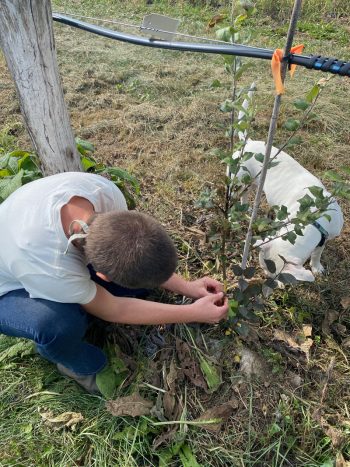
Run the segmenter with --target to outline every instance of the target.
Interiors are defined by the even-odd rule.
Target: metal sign
[[[181,21],[164,15],[156,14],[149,14],[144,17],[142,24],[140,29],[145,32],[151,35],[151,39],[159,39],[168,41],[172,40],[174,33],[176,33],[179,25]]]

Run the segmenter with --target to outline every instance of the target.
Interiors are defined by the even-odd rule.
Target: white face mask
[[[69,234],[70,236],[68,240],[67,247],[64,253],[65,254],[67,254],[70,245],[74,240],[79,239],[83,239],[87,237],[88,233],[89,227],[84,221],[80,220],[74,220],[70,223],[69,228]],[[74,233],[73,226],[76,222],[77,223],[79,224],[83,232],[84,233]]]

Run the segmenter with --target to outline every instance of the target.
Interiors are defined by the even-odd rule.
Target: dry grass
[[[223,176],[224,167],[208,155],[212,148],[227,145],[223,127],[227,116],[219,112],[219,105],[229,94],[230,83],[224,73],[220,57],[154,50],[113,42],[56,24],[55,29],[58,57],[67,103],[76,135],[89,140],[96,146],[96,157],[109,164],[123,167],[134,173],[141,182],[142,192],[139,207],[160,219],[170,230],[179,246],[182,273],[200,275],[208,272],[207,262],[212,256],[209,250],[189,228],[202,228],[203,212],[193,207],[204,185],[213,184]],[[231,360],[240,344],[234,341],[228,344],[223,364],[225,381],[220,397],[225,400],[233,395],[241,400],[239,412],[225,432],[217,436],[192,430],[190,436],[203,465],[275,465],[322,465],[314,459],[335,458],[337,448],[327,430],[315,421],[314,413],[319,404],[329,363],[334,355],[335,364],[322,404],[322,410],[327,423],[344,430],[343,423],[349,423],[349,348],[341,345],[350,330],[350,318],[340,305],[341,296],[349,295],[350,246],[349,203],[342,202],[346,222],[342,235],[327,247],[324,258],[328,274],[314,285],[299,286],[287,294],[277,295],[263,316],[258,342],[251,342],[248,346],[264,353],[270,367],[279,367],[272,384],[259,385],[243,383],[236,385],[237,365]],[[326,170],[349,164],[349,145],[350,109],[346,103],[350,88],[349,80],[335,77],[327,86],[316,109],[318,120],[302,131],[304,143],[291,152],[298,161],[319,177]],[[297,329],[304,321],[312,323],[315,343],[310,364],[293,369],[302,377],[302,385],[296,391],[286,376],[291,367],[288,359],[278,361],[278,352],[269,347],[274,328]],[[246,86],[256,80],[258,87],[257,105],[258,109],[253,129],[255,138],[266,138],[274,94],[268,63],[256,60],[244,79]],[[0,57],[0,129],[7,127],[18,139],[18,147],[29,147],[30,142],[24,129],[13,85],[2,57]],[[282,121],[293,114],[292,101],[305,93],[321,75],[300,68],[293,81],[288,81],[277,138],[280,143],[286,136],[282,126]],[[303,33],[297,38],[307,43],[307,52],[349,58],[350,48],[335,41],[326,42]],[[273,25],[269,22],[254,32],[253,42],[262,46],[274,47],[283,45],[282,35],[273,33]],[[214,402],[193,390],[189,395],[190,414],[197,415],[199,404],[206,405]],[[329,337],[322,333],[324,314],[332,311],[339,314]],[[199,34],[205,34],[201,21],[195,22],[186,19]],[[137,15],[147,7],[139,2],[133,2]],[[214,90],[210,86],[214,78],[222,81],[222,87]],[[279,441],[281,452],[290,452],[285,459],[276,454]],[[282,431],[276,434],[271,427],[278,422]],[[70,7],[80,9],[82,3],[78,1]],[[99,6],[90,6],[94,15]],[[102,15],[109,16],[110,11],[107,7]],[[118,5],[109,8],[115,13]]]

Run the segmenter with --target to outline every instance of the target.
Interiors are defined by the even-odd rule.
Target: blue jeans
[[[58,363],[79,374],[86,375],[96,373],[106,365],[106,357],[102,350],[88,343],[83,340],[91,317],[79,304],[60,303],[47,300],[30,298],[28,293],[24,289],[20,289],[8,293],[0,297],[0,333],[16,337],[27,338],[35,342],[39,354],[46,359],[54,363]],[[104,287],[115,296],[130,296],[142,298],[148,294],[148,290],[142,289],[133,290],[121,287],[116,284],[103,281],[97,277],[92,269],[90,269],[92,279]]]

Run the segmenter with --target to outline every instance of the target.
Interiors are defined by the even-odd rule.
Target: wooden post
[[[0,45],[4,53],[7,64],[16,86],[23,117],[35,150],[40,158],[44,175],[67,171],[81,171],[80,157],[76,147],[68,113],[64,100],[63,91],[58,70],[53,32],[51,7],[50,0],[0,0]]]

